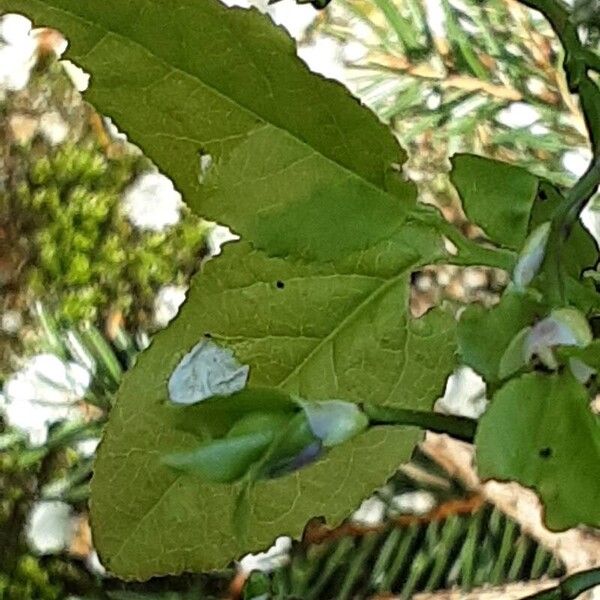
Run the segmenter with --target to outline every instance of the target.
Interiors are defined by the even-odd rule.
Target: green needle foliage
[[[321,539],[299,542],[292,548],[289,562],[268,576],[257,572],[251,575],[246,585],[245,598],[254,598],[260,595],[255,589],[262,583],[264,592],[280,598],[296,598],[320,600],[370,597],[389,594],[406,599],[419,592],[434,592],[442,589],[457,588],[466,593],[486,584],[496,587],[519,581],[536,580],[544,576],[557,577],[565,572],[558,560],[498,510],[470,495],[459,483],[443,476],[429,488],[421,481],[416,481],[405,474],[398,474],[392,484],[396,491],[404,493],[425,488],[438,496],[439,507],[430,514],[394,516],[392,506],[385,524],[372,527],[350,522],[343,527],[343,534],[339,531],[327,532]],[[416,454],[415,464],[428,467],[432,473],[438,473],[422,454]]]
[[[0,0],[0,9],[24,10],[39,23],[62,29],[71,37],[70,57],[94,75],[88,99],[117,122],[176,183],[195,213],[226,224],[243,237],[194,277],[188,299],[178,318],[143,353],[120,387],[95,466],[91,502],[95,541],[105,566],[122,578],[143,579],[159,574],[223,567],[238,555],[267,546],[279,533],[298,537],[314,515],[336,525],[366,496],[390,477],[399,463],[408,459],[427,424],[443,430],[437,415],[427,416],[459,357],[484,376],[494,397],[475,434],[480,475],[514,480],[539,491],[549,527],[600,526],[597,483],[600,479],[600,428],[588,405],[595,392],[594,360],[569,355],[569,349],[586,355],[600,306],[593,270],[598,259],[596,245],[577,220],[600,182],[597,59],[581,42],[567,11],[552,0],[527,0],[547,17],[564,45],[567,86],[580,97],[596,158],[587,173],[565,194],[520,168],[473,157],[456,157],[454,178],[468,215],[488,236],[477,242],[466,237],[435,210],[416,203],[416,189],[401,178],[399,165],[406,157],[386,127],[339,85],[309,73],[284,33],[256,11],[224,8],[217,0],[177,0],[176,7],[155,1]],[[430,264],[480,265],[508,270],[513,278],[498,307],[454,313],[441,306],[416,319],[409,311],[410,274]],[[298,401],[356,403],[356,412],[376,416],[368,426],[352,428],[352,435],[320,437],[323,443],[339,440],[316,460],[266,479],[264,468],[273,458],[289,460],[300,447],[274,431],[275,415]],[[204,339],[245,367],[243,387],[208,398],[200,392],[185,408],[171,406],[168,381],[182,358]],[[216,359],[198,363],[185,383],[192,390],[239,381]],[[484,62],[460,32],[451,6],[446,2],[446,18],[456,37],[456,50],[473,75],[485,80]],[[377,2],[408,54],[415,55],[421,41],[387,2]],[[410,595],[429,566],[422,555],[407,579],[405,594]],[[256,431],[240,420],[240,406],[248,414],[271,413]],[[507,574],[514,579],[529,548],[523,539]],[[377,541],[366,537],[351,563],[358,566]],[[441,581],[444,569],[440,563],[429,572],[429,589]],[[452,421],[447,431],[472,432],[473,424]],[[462,548],[470,565],[476,536]],[[458,535],[453,524],[443,535],[449,545]],[[356,580],[350,578],[339,593],[348,598]],[[200,158],[209,155],[213,166],[204,173]],[[69,264],[66,276],[84,277]],[[478,577],[466,570],[467,587]],[[497,336],[503,347],[488,351]]]

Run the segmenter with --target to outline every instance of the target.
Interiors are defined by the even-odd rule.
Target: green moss
[[[3,195],[0,205],[0,221],[8,223],[13,235],[24,241],[23,259],[26,265],[22,272],[24,285],[33,296],[40,297],[53,306],[59,318],[70,322],[84,320],[96,321],[111,310],[119,310],[136,325],[150,325],[149,316],[154,296],[163,284],[186,281],[198,264],[204,243],[206,224],[185,209],[180,224],[160,233],[139,231],[131,225],[121,211],[120,198],[125,188],[141,173],[148,169],[148,161],[140,155],[122,154],[116,158],[108,158],[97,144],[90,141],[78,144],[69,143],[34,159],[24,158],[29,162],[19,182]],[[26,149],[18,149],[22,159]]]

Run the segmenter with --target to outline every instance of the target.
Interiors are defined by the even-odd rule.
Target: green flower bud
[[[544,258],[546,247],[550,232],[551,226],[551,222],[545,222],[538,226],[527,238],[521,251],[516,265],[513,272],[513,280],[517,288],[522,289],[529,285],[529,284],[537,274]]]
[[[324,447],[331,447],[342,443],[350,439],[367,428],[369,422],[368,418],[355,403],[340,400],[312,401],[299,400],[298,402],[306,414],[309,425],[316,438],[320,439]]]

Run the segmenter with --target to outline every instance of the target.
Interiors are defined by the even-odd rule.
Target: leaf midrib
[[[360,303],[335,326],[329,334],[321,340],[301,362],[282,380],[277,385],[282,388],[294,378],[318,352],[330,342],[356,317],[367,307],[374,302],[389,289],[393,287],[406,276],[411,267],[408,267],[370,292],[361,303]]]

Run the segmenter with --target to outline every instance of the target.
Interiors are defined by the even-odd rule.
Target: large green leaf
[[[451,179],[461,197],[465,213],[470,220],[482,227],[491,240],[499,244],[515,250],[520,249],[527,235],[531,211],[536,195],[538,184],[537,178],[521,168],[491,159],[469,155],[455,155],[452,160]]]
[[[219,567],[244,552],[266,546],[279,534],[299,535],[308,518],[321,514],[332,524],[343,518],[363,497],[388,478],[402,461],[407,459],[421,434],[412,428],[375,428],[331,450],[323,460],[285,477],[258,484],[253,493],[247,540],[237,540],[231,520],[239,485],[207,484],[192,476],[176,474],[160,463],[163,454],[193,449],[198,443],[198,432],[213,425],[202,422],[204,411],[188,413],[196,422],[181,431],[181,411],[167,406],[167,379],[179,360],[206,333],[216,342],[232,348],[239,361],[250,365],[249,385],[277,387],[309,399],[340,398],[422,409],[430,408],[454,364],[453,317],[436,310],[417,320],[408,317],[408,279],[413,257],[379,249],[334,265],[306,265],[266,256],[243,243],[226,246],[223,256],[207,264],[204,272],[196,277],[187,303],[173,324],[155,338],[134,369],[127,374],[98,456],[92,492],[92,511],[95,541],[107,568],[124,577],[145,578],[154,574]]]
[[[559,375],[528,374],[507,383],[494,397],[491,405],[480,421],[476,441],[478,471],[482,477],[504,480],[515,480],[537,491],[545,506],[545,522],[552,529],[565,529],[581,523],[596,527],[600,526],[600,419],[591,412],[587,390],[565,371]]]
[[[98,110],[110,116],[174,181],[190,206],[205,217],[226,223],[238,233],[252,238],[254,245],[279,255],[297,254],[325,260],[383,239],[402,225],[416,196],[414,186],[402,182],[397,168],[406,156],[385,126],[338,83],[316,76],[297,58],[292,40],[256,10],[228,9],[216,0],[177,0],[176,6],[160,0],[27,0],[0,0],[0,10],[26,11],[39,25],[57,27],[67,34],[71,43],[66,55],[93,75],[86,97]],[[201,173],[199,156],[209,154],[214,165],[207,174]],[[299,219],[304,224],[302,237],[295,233]]]

